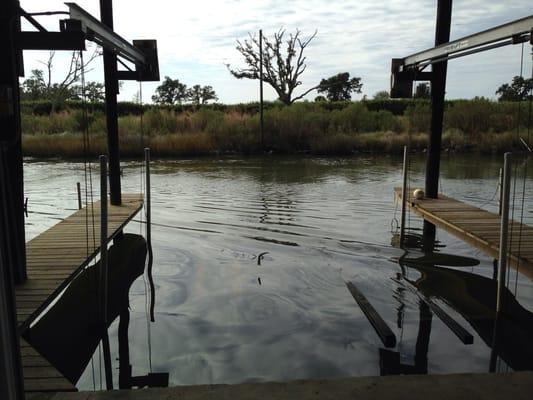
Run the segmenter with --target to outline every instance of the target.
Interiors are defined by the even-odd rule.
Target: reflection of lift
[[[440,298],[465,318],[485,343],[493,350],[494,356],[499,356],[509,366],[515,370],[533,370],[533,345],[531,339],[533,335],[533,314],[520,305],[516,299],[507,288],[504,293],[505,305],[504,311],[498,317],[496,325],[495,296],[497,284],[493,279],[462,271],[441,267],[412,264],[408,267],[418,270],[422,276],[413,283],[419,291],[429,298]]]
[[[100,326],[100,311],[96,305],[99,303],[98,280],[101,266],[99,262],[78,275],[48,312],[26,333],[26,338],[30,344],[50,361],[66,377],[75,385],[78,381],[102,339],[102,330]],[[106,329],[120,315],[119,332],[119,388],[126,388],[150,386],[168,386],[168,374],[150,374],[139,377],[132,377],[129,361],[128,331],[129,315],[129,291],[132,284],[144,271],[148,245],[141,235],[125,234],[122,240],[112,245],[109,251],[109,269],[107,313],[108,317]]]

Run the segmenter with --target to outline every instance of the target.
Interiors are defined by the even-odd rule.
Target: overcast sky
[[[378,91],[389,89],[391,58],[405,56],[433,45],[435,24],[436,0],[391,0],[387,1],[365,0],[337,1],[311,0],[211,0],[178,1],[166,0],[114,0],[114,15],[115,31],[127,39],[157,39],[161,78],[169,76],[190,86],[197,84],[213,86],[222,103],[234,103],[258,100],[258,82],[232,78],[224,64],[242,65],[240,55],[235,49],[236,39],[246,39],[248,33],[262,29],[266,37],[283,28],[290,32],[300,28],[305,38],[317,30],[317,36],[306,50],[308,68],[302,77],[302,91],[317,84],[323,78],[343,71],[362,78],[363,93],[370,97]],[[450,61],[447,88],[447,98],[495,97],[494,93],[498,86],[520,73],[521,44]],[[533,14],[533,3],[529,0],[456,0],[453,6],[451,40]],[[67,10],[62,1],[50,0],[20,0],[21,6],[28,12]],[[25,51],[24,56],[26,71],[43,67],[38,61],[47,59],[47,52]],[[119,100],[131,100],[139,88],[138,83],[127,82],[123,86]],[[99,0],[77,0],[78,4],[93,15],[99,17]],[[64,72],[67,54],[56,55],[54,74],[58,80]],[[527,43],[524,48],[524,76],[531,77],[531,46]],[[142,83],[143,101],[148,102],[158,83]],[[39,17],[39,21],[51,30],[58,30],[58,17]],[[97,64],[87,76],[88,80],[103,81],[101,64]],[[265,92],[265,99],[276,99],[275,93],[269,87]],[[313,92],[306,98],[313,99],[317,94]],[[26,24],[25,29],[32,29]]]

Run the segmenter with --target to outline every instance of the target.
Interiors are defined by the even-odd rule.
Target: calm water
[[[229,158],[154,162],[152,168],[154,276],[157,296],[155,323],[147,324],[145,280],[141,277],[134,282],[130,291],[131,320],[129,326],[130,359],[134,376],[151,372],[169,372],[171,385],[326,378],[380,374],[380,349],[384,347],[344,284],[353,280],[396,334],[401,364],[415,366],[421,357],[427,360],[428,373],[463,372],[483,372],[489,369],[490,349],[465,313],[446,298],[425,289],[441,307],[475,336],[473,345],[464,345],[442,321],[421,305],[419,293],[410,282],[416,282],[425,272],[410,267],[402,280],[398,258],[405,253],[391,245],[393,220],[400,217],[393,201],[393,188],[402,184],[400,159],[362,157],[350,158],[275,158],[253,159]],[[32,238],[77,208],[75,184],[83,181],[83,163],[35,162],[28,160],[25,166],[26,193],[29,198],[30,215],[27,221],[27,237]],[[443,158],[441,189],[448,195],[496,211],[495,193],[502,158],[448,157]],[[454,269],[491,279],[493,272],[492,259],[444,232],[437,233],[443,252],[479,259],[479,266]],[[513,271],[510,282],[526,321],[533,310],[533,284]],[[80,389],[100,388],[101,369],[98,352],[77,384]],[[124,192],[140,192],[140,170],[137,161],[124,163]],[[532,168],[526,187],[527,191],[524,221],[533,225]],[[423,161],[421,157],[411,165],[411,186],[423,185]],[[109,328],[113,365],[118,368],[117,319]],[[414,232],[422,226],[421,219],[411,214],[409,223]],[[128,225],[127,232],[140,233],[144,227],[138,221]],[[98,194],[99,179],[96,169],[93,173],[95,198]],[[497,362],[499,371],[509,369],[509,359]],[[521,196],[517,195],[515,217],[520,219]],[[519,344],[531,349],[531,341]]]

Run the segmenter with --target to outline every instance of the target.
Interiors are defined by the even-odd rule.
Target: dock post
[[[407,187],[408,157],[408,146],[404,146],[403,165],[403,173],[402,196],[401,215],[400,238],[400,248],[402,248],[404,243],[405,235],[406,206]]]
[[[77,193],[78,205],[78,209],[81,210],[82,208],[82,202],[81,191],[80,182],[78,182],[76,183],[77,189]]]
[[[150,148],[145,148],[145,169],[146,179],[145,183],[146,197],[146,238],[148,250],[148,260],[147,273],[150,290],[150,320],[155,323],[154,307],[155,309],[155,286],[153,280],[152,270],[153,264],[153,254],[151,238],[151,192],[150,169]]]
[[[146,201],[146,230],[147,242],[151,244],[151,203],[150,180],[150,148],[144,148],[145,158],[145,179]]]
[[[502,191],[503,183],[503,170],[501,167],[499,171],[498,189],[498,193],[499,197],[498,202],[498,215],[500,215],[501,217],[502,211],[502,197],[503,189]]]
[[[101,302],[100,310],[102,314],[101,322],[102,326],[102,340],[105,372],[106,386],[107,390],[113,390],[112,371],[109,341],[107,330],[107,317],[108,265],[108,253],[107,249],[108,237],[108,219],[107,170],[107,156],[101,154],[100,159],[100,197],[101,209],[100,232],[100,268],[99,281],[100,293],[99,297]]]
[[[19,341],[17,329],[17,321],[13,280],[11,272],[5,264],[1,246],[0,249],[0,317],[2,322],[0,326],[0,398],[19,400],[24,399],[24,388]]]
[[[500,236],[499,251],[499,257],[498,280],[497,291],[496,312],[498,313],[502,310],[503,304],[503,295],[505,288],[505,284],[507,264],[508,240],[509,210],[510,191],[511,181],[512,153],[506,152],[504,158],[503,181],[502,194]]]

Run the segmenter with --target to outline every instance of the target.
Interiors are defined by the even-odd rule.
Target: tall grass
[[[350,154],[360,152],[399,153],[404,145],[409,141],[413,149],[422,150],[427,146],[427,134],[430,122],[430,108],[427,102],[415,102],[407,108],[403,115],[396,115],[382,108],[371,112],[363,102],[355,102],[341,108],[327,108],[317,103],[303,102],[284,107],[273,107],[265,111],[265,146],[272,151],[288,153],[306,152],[316,154]],[[144,146],[149,145],[155,156],[192,156],[219,153],[236,153],[249,154],[261,151],[259,133],[259,114],[242,112],[237,109],[220,110],[209,108],[179,112],[170,108],[153,108],[148,110],[142,115],[127,115],[119,117],[119,132],[121,152],[126,156],[139,156]],[[483,99],[451,101],[445,110],[443,145],[444,150],[460,152],[474,151],[485,153],[495,153],[519,147],[517,132],[519,128],[525,131],[528,123],[527,110],[518,111],[518,103],[497,103]],[[46,116],[23,113],[22,123],[23,135],[23,150],[26,155],[48,157],[82,157],[85,153],[93,156],[106,151],[105,126],[105,115],[98,110],[84,114],[80,109],[72,109]],[[83,147],[83,132],[88,132],[90,139],[90,149]]]

